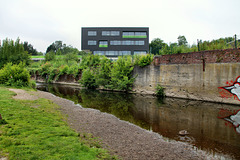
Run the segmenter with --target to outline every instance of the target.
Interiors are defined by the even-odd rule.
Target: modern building
[[[115,58],[119,56],[128,55],[132,55],[145,54],[149,52],[149,28],[147,27],[84,27],[82,28],[81,49],[84,50],[90,51],[95,55],[104,55],[110,58]]]

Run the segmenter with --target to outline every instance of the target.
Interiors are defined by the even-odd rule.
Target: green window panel
[[[142,35],[124,35],[121,37],[126,38],[147,38],[147,36],[145,35],[140,36]]]
[[[99,45],[99,47],[103,48],[107,48],[109,46],[107,45]]]

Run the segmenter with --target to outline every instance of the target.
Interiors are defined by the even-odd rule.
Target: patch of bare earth
[[[135,125],[129,123],[125,121],[120,120],[116,117],[112,115],[95,110],[83,108],[79,105],[75,105],[72,101],[57,97],[47,92],[38,91],[36,92],[32,92],[34,96],[48,99],[52,101],[60,106],[63,113],[68,115],[68,124],[79,133],[91,133],[94,137],[99,137],[103,144],[103,147],[111,151],[111,153],[117,155],[121,158],[125,160],[143,160],[176,159],[180,159],[184,160],[189,159],[193,160],[198,159],[214,159],[213,157],[209,157],[204,151],[198,150],[199,151],[194,150],[192,146],[181,142],[169,142],[165,141],[156,133],[151,132],[143,129]],[[17,90],[17,94],[25,93]]]
[[[8,89],[11,91],[15,92],[17,95],[12,98],[16,99],[29,100],[34,100],[38,99],[38,97],[30,94],[28,93],[27,92],[27,91],[20,89]]]

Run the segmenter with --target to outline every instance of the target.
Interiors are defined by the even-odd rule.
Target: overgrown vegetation
[[[2,41],[2,46],[0,43],[0,69],[6,64],[11,62],[13,64],[17,64],[22,63],[28,65],[30,64],[30,53],[29,55],[27,51],[24,51],[24,48],[22,43],[20,43],[20,39],[18,38],[15,42],[12,40],[6,39]]]
[[[3,84],[7,86],[22,87],[35,87],[35,82],[31,81],[30,80],[30,75],[28,71],[25,67],[25,64],[21,63],[17,65],[18,64],[7,63],[0,71],[0,84]]]
[[[11,98],[15,93],[11,92],[4,88],[0,87],[0,111],[2,116],[6,121],[8,123],[0,124],[0,131],[1,135],[0,140],[0,146],[1,156],[8,157],[9,160],[18,159],[66,159],[114,159],[115,157],[110,156],[107,151],[100,148],[100,143],[97,142],[97,139],[93,140],[96,143],[87,144],[84,142],[90,142],[92,138],[86,134],[82,133],[79,134],[72,130],[63,120],[65,117],[61,115],[57,105],[53,104],[50,100],[40,99],[32,101],[22,100],[15,100]]]
[[[112,62],[104,56],[92,55],[88,55],[83,58],[80,65],[83,70],[83,72],[82,77],[80,82],[84,87],[91,88],[96,88],[99,86],[109,89],[111,89],[127,91],[131,90],[135,77],[132,77],[132,72],[134,67],[134,63],[131,57],[129,56],[118,57],[117,61],[113,62]]]
[[[135,64],[136,65],[143,67],[152,63],[153,57],[152,55],[133,56],[135,57],[127,56],[119,57],[117,61],[112,61],[104,56],[90,54],[83,56],[80,63],[76,55],[71,55],[67,54],[62,56],[62,58],[57,58],[47,59],[43,62],[38,62],[32,63],[29,69],[31,72],[33,74],[37,72],[43,77],[45,77],[47,82],[50,83],[54,81],[54,80],[58,80],[59,76],[66,74],[71,74],[75,77],[81,73],[82,75],[80,82],[83,86],[92,89],[96,88],[101,87],[108,89],[120,90],[127,91],[131,90],[135,77],[132,77],[132,72]],[[51,54],[51,52],[48,53]]]
[[[235,48],[235,42],[234,44],[235,39],[232,37],[221,38],[216,40],[208,41],[204,41],[200,40],[199,39],[198,44],[188,45],[188,43],[185,37],[186,36],[180,36],[176,39],[178,39],[178,42],[176,43],[170,43],[168,44],[159,38],[152,40],[149,46],[150,46],[150,52],[156,55],[164,55],[180,53],[184,53],[201,51],[212,50],[224,49]],[[239,47],[237,39],[236,42]]]

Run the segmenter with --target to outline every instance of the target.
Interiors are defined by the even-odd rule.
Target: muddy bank
[[[121,159],[137,159],[141,160],[146,159],[213,159],[211,156],[211,158],[203,151],[198,151],[194,150],[192,146],[181,142],[167,142],[161,137],[157,134],[140,128],[125,121],[120,120],[114,116],[96,110],[90,109],[85,109],[78,105],[76,105],[71,101],[57,97],[49,93],[39,91],[29,93],[38,97],[49,99],[60,106],[63,113],[68,115],[68,122],[70,126],[78,132],[83,133],[92,133],[94,137],[99,137],[102,142],[104,147],[108,149],[114,154],[118,155]],[[25,94],[20,92],[19,92],[16,94]]]

